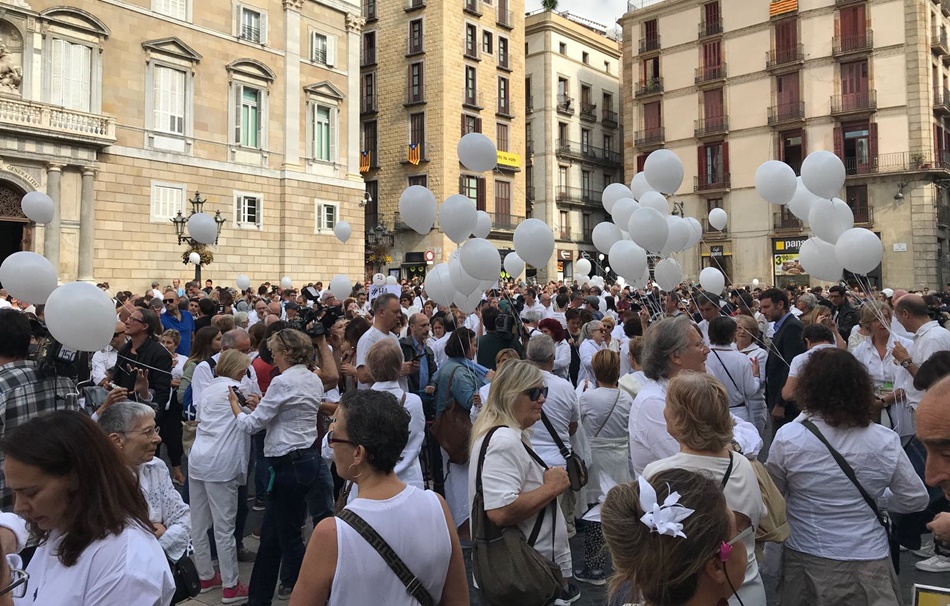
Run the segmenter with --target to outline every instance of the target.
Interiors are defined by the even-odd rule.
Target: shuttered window
[[[336,122],[338,109],[319,105],[313,105],[313,156],[315,160],[328,162],[336,160],[337,134]]]
[[[183,71],[163,66],[156,66],[154,72],[154,130],[181,135],[185,135],[185,110],[186,98],[185,91],[186,75]]]
[[[167,16],[182,20],[187,19],[187,0],[152,0],[152,7],[154,11]]]
[[[72,43],[59,39],[53,39],[51,47],[50,90],[50,103],[74,110],[89,112],[91,103],[92,49],[87,46]]]
[[[258,148],[262,147],[261,127],[262,121],[261,90],[244,85],[238,85],[236,93],[237,115],[237,123],[235,127],[235,142],[244,147]]]

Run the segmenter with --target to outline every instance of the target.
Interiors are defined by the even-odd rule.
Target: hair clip
[[[657,495],[655,490],[643,476],[638,478],[640,491],[639,502],[645,513],[639,520],[658,534],[675,537],[688,538],[682,531],[683,526],[681,522],[690,516],[695,511],[678,504],[680,496],[678,492],[670,492],[661,506],[657,501]]]

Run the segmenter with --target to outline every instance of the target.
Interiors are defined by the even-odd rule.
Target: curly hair
[[[856,427],[867,427],[872,421],[872,404],[874,400],[874,393],[871,379],[864,365],[846,350],[835,348],[824,348],[814,352],[807,361],[797,380],[796,389],[798,403],[803,410],[819,415],[824,421],[833,427],[849,428]]]
[[[553,318],[545,318],[539,322],[538,327],[543,332],[546,328],[549,332],[551,337],[556,343],[564,340],[565,336],[564,330],[559,321]]]

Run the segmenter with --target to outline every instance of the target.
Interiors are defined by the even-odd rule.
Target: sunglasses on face
[[[546,398],[548,394],[548,387],[534,387],[529,389],[524,392],[529,398],[532,402],[536,402],[542,397]]]
[[[173,298],[171,299],[163,299],[164,303],[174,303],[178,300]]]

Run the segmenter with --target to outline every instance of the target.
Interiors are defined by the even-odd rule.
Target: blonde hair
[[[251,363],[247,354],[235,349],[230,349],[221,353],[220,357],[215,368],[217,375],[234,379],[238,381],[247,370]]]
[[[491,428],[501,425],[506,426],[521,432],[525,429],[521,425],[521,421],[515,417],[513,410],[518,398],[524,392],[543,383],[543,377],[541,371],[535,366],[529,362],[521,360],[511,360],[500,367],[491,383],[488,398],[472,428],[471,435],[471,443],[474,444],[478,438],[487,433]]]
[[[309,368],[313,365],[314,348],[312,342],[308,336],[300,331],[292,329],[283,329],[274,333],[267,341],[267,345],[271,352],[279,351],[283,353],[287,362],[293,365],[303,364]]]
[[[496,369],[500,367],[505,362],[512,360],[517,360],[521,359],[517,351],[511,348],[504,348],[497,353],[495,357],[495,361]]]
[[[366,366],[374,382],[398,381],[403,362],[402,349],[396,340],[387,338],[374,343],[366,353]]]
[[[859,323],[862,328],[869,329],[874,320],[879,320],[883,314],[892,315],[892,309],[888,305],[870,301],[861,306],[860,311],[860,318]]]
[[[707,373],[685,372],[676,375],[669,383],[666,399],[666,417],[669,429],[678,442],[694,450],[709,451],[719,451],[733,440],[733,423],[729,410],[729,397],[723,385],[713,376]]]
[[[734,318],[739,328],[742,328],[751,335],[753,344],[758,344],[761,340],[761,332],[757,321],[752,317],[743,315],[739,315]]]
[[[592,359],[592,367],[596,380],[600,384],[616,385],[619,379],[620,367],[620,357],[618,353],[608,349],[597,351]]]

